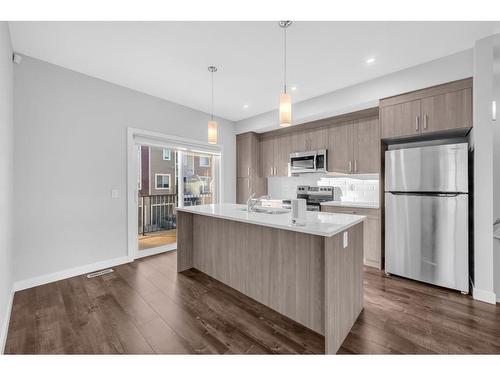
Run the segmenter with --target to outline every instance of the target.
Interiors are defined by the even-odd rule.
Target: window
[[[155,181],[156,183],[155,188],[158,190],[166,190],[170,189],[171,174],[155,174]]]
[[[200,156],[199,159],[199,166],[202,167],[210,167],[210,156]]]
[[[169,149],[163,149],[163,160],[170,161],[171,159],[171,150]]]

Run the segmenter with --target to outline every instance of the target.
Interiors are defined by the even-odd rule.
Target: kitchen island
[[[305,226],[292,226],[288,212],[246,212],[246,205],[228,204],[207,205],[177,208],[177,272],[195,268],[288,317],[325,336],[325,353],[335,355],[363,308],[363,224],[364,216],[318,212],[307,212],[307,221]]]

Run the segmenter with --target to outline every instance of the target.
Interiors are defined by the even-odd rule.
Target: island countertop
[[[246,212],[246,205],[224,203],[222,204],[213,204],[196,206],[180,207],[176,209],[179,211],[196,214],[251,224],[315,235],[326,237],[331,237],[363,221],[365,216],[360,215],[329,213],[325,212],[307,211],[307,218],[306,225],[302,226],[291,225],[289,213],[279,214],[271,214],[255,212]]]

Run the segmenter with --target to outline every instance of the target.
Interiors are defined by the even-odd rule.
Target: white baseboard
[[[492,304],[496,304],[497,301],[496,294],[492,292],[479,289],[475,288],[473,288],[473,299]]]
[[[14,293],[14,289],[12,286],[9,300],[6,306],[5,319],[3,324],[1,328],[0,337],[0,350],[1,350],[0,354],[4,354],[7,337],[10,320],[11,313],[12,309]]]
[[[145,257],[162,253],[169,251],[172,251],[177,249],[177,243],[173,243],[173,244],[166,245],[149,249],[143,250],[139,250],[136,254],[135,259],[137,259]]]
[[[69,269],[24,280],[18,281],[14,283],[14,291],[18,291],[41,285],[76,276],[96,271],[115,266],[133,261],[134,260],[127,256],[125,257],[115,258]]]

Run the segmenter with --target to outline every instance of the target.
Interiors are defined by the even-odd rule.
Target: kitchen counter
[[[246,205],[226,204],[208,205],[177,208],[177,272],[194,268],[231,287],[325,337],[325,353],[335,355],[363,308],[363,278],[364,216],[318,212],[307,212],[307,224],[303,226],[292,226],[289,222],[291,213],[276,214],[245,212]]]
[[[306,225],[302,226],[295,226],[290,223],[290,213],[278,214],[273,214],[253,212],[250,213],[246,212],[246,205],[230,204],[210,204],[212,205],[191,206],[187,207],[177,208],[177,211],[180,211],[229,220],[258,225],[291,231],[327,237],[331,237],[365,220],[365,216],[357,215],[307,211],[307,218]]]
[[[359,202],[334,201],[330,201],[326,202],[322,202],[321,205],[324,206],[347,207],[358,208],[376,209],[379,209],[380,207],[379,203]]]

